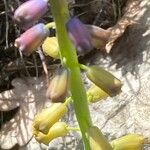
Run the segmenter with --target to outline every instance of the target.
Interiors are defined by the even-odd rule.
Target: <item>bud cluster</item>
[[[17,8],[14,14],[14,21],[25,31],[20,37],[16,39],[15,44],[15,45],[23,54],[28,55],[29,55],[34,51],[40,46],[43,44],[42,48],[43,48],[44,53],[54,58],[59,58],[59,48],[56,37],[47,37],[51,34],[50,33],[48,28],[52,28],[52,26],[46,25],[42,23],[37,23],[40,18],[47,12],[48,8],[48,0],[30,0],[25,2]],[[101,48],[105,45],[108,38],[110,34],[109,32],[92,25],[86,25],[81,22],[78,18],[75,17],[71,19],[66,23],[66,27],[71,40],[75,46],[79,55],[84,55],[90,51],[94,48]],[[103,43],[105,44],[100,44]]]

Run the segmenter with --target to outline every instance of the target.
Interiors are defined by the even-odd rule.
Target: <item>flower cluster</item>
[[[48,37],[50,33],[49,32],[49,27],[41,23],[35,24],[47,11],[48,5],[48,0],[30,0],[25,2],[17,8],[14,14],[14,21],[25,31],[20,37],[16,39],[15,44],[15,45],[23,54],[28,55],[29,55],[35,50],[43,43],[43,51],[50,56],[56,59],[59,55],[58,51],[59,51],[57,40],[52,37],[53,38]],[[66,24],[66,28],[70,37],[71,40],[75,46],[79,55],[84,55],[90,51],[95,47],[96,48],[104,47],[109,36],[109,33],[97,27],[90,25],[86,25],[81,22],[78,18],[74,17],[69,20]],[[47,40],[45,43],[44,40],[46,39]],[[49,44],[48,46],[47,42],[48,41]]]
[[[43,46],[42,46],[44,51],[46,51],[46,53],[52,57],[57,58],[58,58],[58,48],[55,48],[58,44],[55,41],[56,45],[52,44],[51,43],[47,44],[47,42],[52,40],[52,43],[54,42],[54,38],[53,38],[48,37],[50,33],[49,34],[49,30],[47,26],[41,23],[34,25],[46,12],[47,10],[48,4],[47,0],[31,0],[25,2],[17,8],[14,14],[14,19],[17,24],[19,24],[21,28],[26,30],[22,35],[15,40],[15,45],[23,54],[28,55],[29,55],[35,50],[44,42]],[[67,27],[68,33],[72,41],[75,45],[79,54],[83,55],[91,50],[92,50],[93,47],[90,41],[91,41],[91,37],[85,26],[80,20],[76,18],[71,18],[66,25]],[[47,37],[47,40],[45,43],[44,41]],[[51,44],[52,46],[48,46],[50,45]],[[53,46],[53,45],[54,45],[54,49]]]
[[[34,24],[46,13],[48,5],[48,0],[29,0],[21,5],[16,11],[14,15],[15,21],[19,24],[25,29],[27,29],[22,35],[15,40],[15,45],[22,53],[26,55],[30,55],[34,51],[40,46],[42,45],[43,51],[47,54],[55,58],[60,58],[61,54],[59,56],[59,45],[56,38],[52,37],[48,37],[50,33],[49,32],[49,26],[41,23]],[[47,98],[51,99],[53,103],[54,102],[59,102],[59,103],[53,104],[51,108],[45,109],[39,114],[35,118],[33,125],[33,133],[35,137],[39,142],[47,144],[53,139],[57,137],[65,135],[69,132],[69,128],[66,124],[59,121],[64,115],[67,111],[67,108],[65,99],[68,94],[68,90],[70,78],[72,79],[71,68],[66,68],[66,66],[62,66],[56,74],[51,80],[48,88],[46,94]],[[122,84],[120,80],[115,77],[110,73],[106,71],[102,68],[97,66],[90,66],[88,67],[80,64],[76,64],[81,67],[80,68],[84,70],[89,80],[95,84],[87,91],[87,95],[89,102],[96,102],[100,99],[105,98],[108,96],[114,96],[120,93]],[[75,17],[69,20],[66,24],[66,30],[72,42],[75,46],[79,55],[83,55],[93,49],[94,45],[98,45],[97,42],[98,42],[96,34],[97,29],[96,27],[93,33],[87,30],[93,30],[93,28],[90,28],[82,23],[80,20]],[[92,141],[99,138],[99,134],[93,135],[93,133],[97,133],[98,129],[94,127],[89,129],[89,133]],[[65,63],[62,59],[62,64]],[[60,102],[65,102],[61,104]],[[79,94],[77,92],[75,94]],[[81,95],[82,98],[82,92]]]
[[[46,12],[47,11],[48,3],[46,0],[29,0],[31,1],[27,1],[17,8],[14,14],[14,19],[23,29],[27,29],[22,35],[15,40],[15,46],[26,55],[29,55],[35,50],[39,47],[49,34],[49,30],[46,28],[44,24],[40,23],[34,25],[36,21],[42,17]]]
[[[49,144],[49,142],[55,138],[66,135],[69,131],[68,127],[66,123],[58,121],[65,115],[65,114],[68,110],[66,104],[67,103],[53,103],[51,107],[44,109],[38,114],[37,115],[34,120],[33,125],[33,132],[34,136],[39,143],[43,143],[47,145]]]

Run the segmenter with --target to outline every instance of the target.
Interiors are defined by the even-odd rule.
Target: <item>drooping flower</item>
[[[109,95],[104,91],[100,88],[94,84],[88,89],[87,93],[87,97],[89,102],[94,103],[99,101],[103,99],[106,99]]]
[[[68,125],[64,122],[56,122],[49,130],[47,134],[45,134],[37,130],[34,130],[33,133],[35,138],[39,143],[43,143],[47,145],[54,139],[58,137],[60,137],[64,136],[69,133]]]
[[[51,99],[54,102],[62,102],[64,101],[68,91],[69,79],[69,73],[68,69],[64,68],[59,68],[58,72],[57,73],[52,79],[50,82],[49,86],[46,93],[47,98]]]
[[[106,45],[110,37],[111,32],[110,30],[106,30],[94,25],[86,25],[85,24],[86,28],[91,36],[91,42],[94,48],[100,49],[104,49],[104,48]]]
[[[86,72],[86,74],[89,80],[90,80],[96,85],[99,87],[108,94],[108,95],[113,97],[114,96],[115,96],[121,92],[121,90],[122,84],[120,80],[110,73],[102,68],[98,66],[94,65],[89,67],[88,68]]]
[[[15,46],[19,48],[19,50],[23,52],[23,54],[28,55],[29,55],[35,50],[39,47],[49,34],[49,31],[46,27],[45,29],[45,25],[41,23],[40,23],[36,25],[24,32],[20,37],[15,40]]]
[[[30,27],[40,18],[46,13],[48,4],[47,0],[30,0],[26,2],[25,2],[17,8],[14,14],[14,20],[24,28],[28,28]]]
[[[148,141],[144,136],[136,134],[129,134],[127,135],[126,135],[112,141],[111,140],[111,144],[113,148],[113,149],[118,150],[142,150],[144,148],[144,144],[148,143]]]
[[[82,55],[86,54],[87,53],[91,50],[92,50],[93,47],[91,43],[91,37],[85,26],[80,20],[76,18],[74,18],[70,19],[67,23],[67,30],[69,34],[71,40],[75,45],[79,54]]]
[[[61,119],[68,110],[66,104],[67,103],[55,103],[53,104],[52,105],[52,106],[42,110],[41,113],[38,113],[35,118],[33,122],[33,128],[45,134],[47,134],[50,128],[58,121],[60,120],[58,119]]]

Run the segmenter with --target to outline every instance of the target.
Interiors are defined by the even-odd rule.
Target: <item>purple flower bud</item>
[[[72,41],[75,45],[79,54],[82,55],[83,55],[91,50],[92,50],[91,37],[87,29],[83,23],[78,19],[77,18],[73,18],[69,20],[67,24],[67,29],[70,37]]]
[[[30,0],[26,2],[19,6],[16,10],[14,14],[14,20],[24,28],[26,29],[30,27],[42,16],[46,13],[48,4],[47,5],[47,0]]]
[[[19,48],[19,50],[20,50],[26,55],[30,55],[32,52],[33,51],[37,49],[42,43],[49,34],[49,31],[46,27],[45,29],[45,25],[41,23],[40,23],[36,25],[24,32],[20,37],[15,40],[15,46]]]

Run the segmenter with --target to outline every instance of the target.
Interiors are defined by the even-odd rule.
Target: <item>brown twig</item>
[[[38,51],[38,53],[42,62],[42,64],[46,77],[46,81],[48,87],[49,81],[48,71],[47,67],[44,55],[41,48],[39,46]]]

